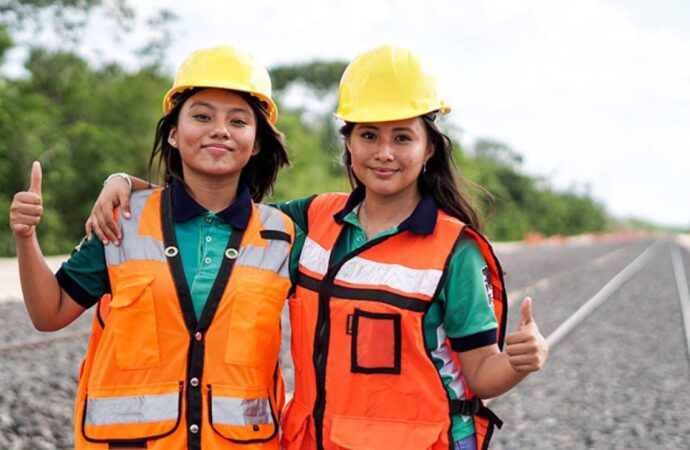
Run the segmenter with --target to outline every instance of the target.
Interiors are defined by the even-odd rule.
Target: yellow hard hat
[[[196,51],[185,60],[179,68],[172,87],[166,94],[163,101],[163,109],[165,114],[173,108],[173,103],[172,99],[175,94],[191,88],[202,87],[227,89],[246,92],[266,103],[270,122],[275,123],[277,116],[277,106],[271,98],[271,81],[267,69],[256,60],[252,54],[237,49],[231,46],[226,45]]]
[[[411,50],[390,45],[384,45],[356,57],[345,70],[340,81],[339,100],[336,117],[342,120],[354,123],[399,120],[419,116],[436,110],[445,115],[452,109],[438,97],[436,78],[429,69]]]

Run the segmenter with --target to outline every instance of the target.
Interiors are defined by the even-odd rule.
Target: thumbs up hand
[[[27,191],[19,192],[15,194],[10,209],[10,227],[13,233],[16,238],[29,238],[34,236],[36,227],[40,222],[43,211],[42,202],[42,170],[39,162],[35,161],[32,166],[30,181],[30,185]]]
[[[505,351],[508,356],[509,361],[513,369],[518,372],[532,372],[540,370],[547,358],[548,354],[548,346],[544,338],[539,331],[537,325],[532,316],[532,299],[526,296],[521,305],[521,318],[518,331],[507,335],[505,341]]]

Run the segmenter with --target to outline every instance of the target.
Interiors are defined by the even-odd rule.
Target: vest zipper
[[[185,383],[194,378],[202,381],[205,359],[205,334],[212,322],[237,259],[224,258],[219,269],[209,294],[205,305],[198,320],[194,311],[190,292],[184,272],[179,252],[172,257],[168,257],[167,263],[171,273],[179,302],[189,334],[189,344],[187,356],[186,378]],[[204,431],[202,414],[203,406],[202,386],[200,382],[196,387],[186,387],[186,409],[185,416],[187,424],[193,424],[198,427],[196,432],[191,432],[187,428],[187,449],[192,450],[201,450],[201,435]],[[166,248],[170,246],[178,247],[172,215],[171,189],[167,188],[162,194],[161,205],[161,220],[164,244]],[[239,249],[245,230],[234,229],[231,233],[226,249],[232,248]]]
[[[313,410],[313,415],[315,423],[315,437],[317,450],[324,450],[323,443],[323,424],[326,398],[325,379],[330,337],[330,312],[329,303],[334,287],[334,280],[341,267],[349,260],[389,238],[398,235],[400,231],[396,233],[378,238],[369,242],[346,255],[335,265],[328,270],[321,282],[319,289],[319,309],[315,333],[314,343],[313,362],[315,370],[316,386],[316,397]]]

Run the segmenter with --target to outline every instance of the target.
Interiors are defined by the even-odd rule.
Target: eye
[[[396,142],[407,142],[412,141],[411,137],[410,137],[406,135],[397,135],[395,138]]]
[[[367,131],[365,131],[360,134],[360,137],[365,140],[372,140],[376,139],[376,135],[374,133]]]
[[[248,125],[248,122],[242,119],[236,118],[237,119],[233,119],[229,122],[234,126],[244,126]]]
[[[210,118],[207,114],[199,113],[192,116],[197,120],[200,121],[205,122],[209,120],[210,120]]]

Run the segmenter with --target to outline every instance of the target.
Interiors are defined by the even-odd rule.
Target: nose
[[[216,120],[213,125],[213,129],[211,131],[211,137],[221,139],[227,139],[230,135],[228,127],[226,122],[222,120]]]
[[[389,161],[393,160],[393,152],[391,147],[388,143],[384,142],[380,142],[376,149],[375,158],[382,161]]]

